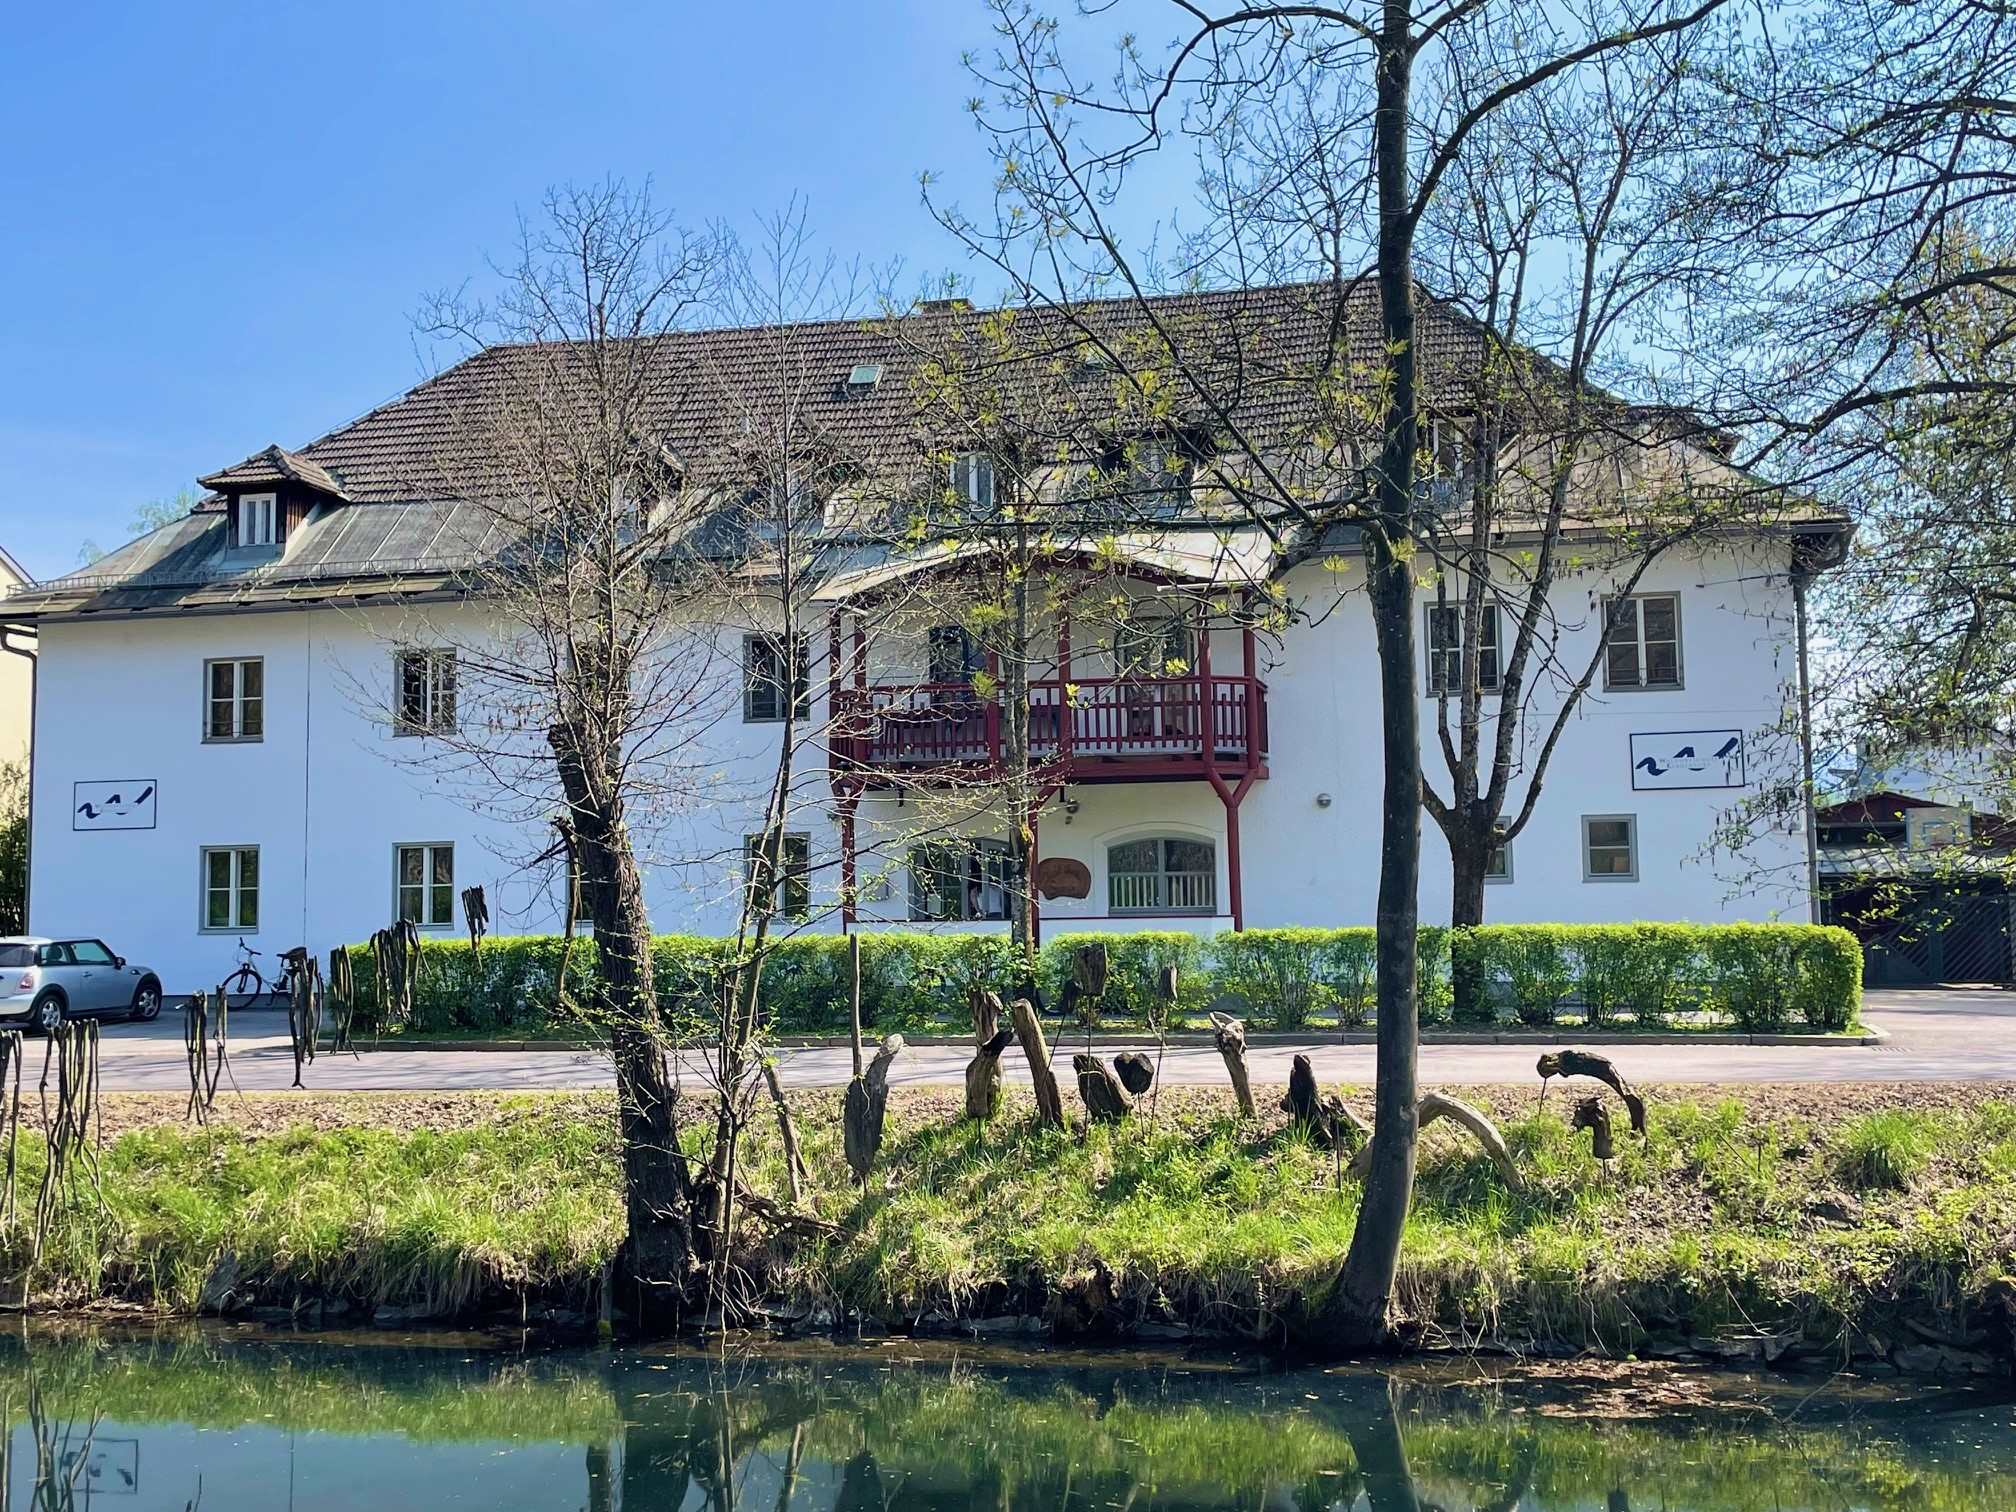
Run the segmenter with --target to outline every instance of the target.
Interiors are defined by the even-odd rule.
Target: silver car
[[[115,1016],[145,1021],[157,1018],[163,1001],[160,978],[149,968],[130,964],[96,938],[0,937],[0,1024],[24,1025],[46,1033],[67,1018]]]

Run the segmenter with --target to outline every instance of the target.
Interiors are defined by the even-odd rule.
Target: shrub
[[[1453,1001],[1450,947],[1453,930],[1445,926],[1420,926],[1417,935],[1417,1001],[1419,1022],[1424,1025],[1446,1024],[1450,1020]]]
[[[1318,1012],[1336,1003],[1338,994],[1325,968],[1337,931],[1313,928],[1270,928],[1218,935],[1211,943],[1211,954],[1221,989],[1243,995],[1270,1027],[1287,1031],[1303,1028]]]
[[[1490,925],[1457,931],[1429,925],[1419,931],[1419,1014],[1424,1025],[1449,1021],[1456,953],[1484,978],[1483,1005],[1507,1001],[1520,1023],[1546,1025],[1573,994],[1596,1025],[1627,1011],[1647,1025],[1699,1004],[1727,1014],[1745,1031],[1766,1032],[1793,1025],[1831,1033],[1852,1027],[1860,1013],[1860,947],[1847,931],[1803,925],[1645,925]],[[1051,1005],[1059,1002],[1075,948],[1096,940],[1108,951],[1108,987],[1093,1013],[1141,1022],[1156,1008],[1155,981],[1165,966],[1178,969],[1179,997],[1172,1023],[1196,1020],[1216,995],[1238,992],[1268,1026],[1299,1030],[1332,1010],[1343,1027],[1365,1023],[1374,1004],[1375,945],[1371,928],[1284,928],[1222,934],[1207,940],[1183,932],[1067,933],[1046,941],[1037,964],[1037,984]],[[980,984],[1008,995],[1024,989],[1024,971],[1006,934],[892,931],[862,934],[863,1024],[880,1032],[965,1024],[969,989]],[[556,985],[563,947],[558,935],[486,939],[477,958],[464,939],[426,938],[415,996],[415,1027],[430,1031],[500,1032],[548,1026],[564,1015]],[[837,1034],[847,1029],[847,940],[839,935],[805,934],[777,941],[765,961],[761,999],[767,1023],[777,1032]],[[711,996],[729,947],[724,940],[669,934],[653,941],[653,962],[660,1006],[675,1029],[692,1032],[712,1016]],[[583,935],[568,958],[568,998],[591,1007],[597,983],[595,942]],[[367,1031],[380,1022],[374,968],[367,945],[349,948],[362,999],[357,1024]]]
[[[1080,933],[1058,935],[1044,944],[1039,958],[1039,981],[1048,1004],[1059,1005],[1077,947],[1103,942],[1108,958],[1107,988],[1099,1002],[1082,1009],[1106,1018],[1135,1018],[1144,1021],[1163,1010],[1155,989],[1160,972],[1173,965],[1177,972],[1178,995],[1173,1023],[1201,1013],[1221,988],[1204,969],[1206,941],[1182,931],[1144,931],[1130,934]]]

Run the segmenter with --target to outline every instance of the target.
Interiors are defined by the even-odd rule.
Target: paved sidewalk
[[[1805,1047],[1653,1044],[1607,1048],[1632,1078],[1646,1083],[1911,1081],[1926,1080],[2016,1081],[2016,995],[1986,988],[1868,993],[1864,1016],[1890,1035],[1883,1046]],[[308,1071],[309,1090],[533,1090],[608,1086],[613,1080],[606,1057],[586,1052],[406,1052],[323,1057]],[[172,1010],[152,1025],[108,1025],[102,1052],[108,1090],[182,1090],[187,1084],[179,1018]],[[292,1079],[292,1060],[281,1013],[264,1010],[234,1014],[231,1061],[243,1090],[286,1090]],[[1526,1045],[1436,1045],[1422,1050],[1422,1081],[1447,1085],[1529,1081],[1539,1047]],[[1256,1083],[1285,1083],[1294,1053],[1310,1053],[1322,1081],[1370,1085],[1374,1060],[1371,1046],[1338,1046],[1313,1037],[1305,1043],[1256,1045],[1247,1056]],[[969,1050],[954,1045],[916,1048],[898,1059],[891,1081],[899,1085],[961,1085]],[[848,1080],[850,1058],[844,1049],[789,1049],[779,1053],[780,1077],[792,1086],[833,1086]],[[1168,1051],[1163,1075],[1170,1084],[1223,1084],[1223,1063],[1208,1046],[1188,1045]],[[1009,1077],[1018,1078],[1019,1058],[1003,1058]]]

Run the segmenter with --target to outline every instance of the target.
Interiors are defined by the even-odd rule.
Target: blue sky
[[[987,15],[970,0],[745,0],[740,6],[552,4],[32,6],[10,15],[0,66],[0,185],[8,213],[0,271],[12,305],[0,327],[0,542],[38,577],[74,569],[84,539],[117,545],[135,508],[274,441],[295,446],[408,387],[425,373],[410,321],[423,292],[455,285],[510,248],[518,209],[532,210],[548,184],[613,175],[653,178],[658,200],[689,220],[749,222],[803,192],[819,236],[840,254],[937,270],[958,260],[919,204],[917,173],[931,168],[955,186],[984,186],[985,158],[962,104],[973,91],[959,54],[988,41]]]

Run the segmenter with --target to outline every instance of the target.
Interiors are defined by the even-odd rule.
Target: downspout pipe
[[[23,658],[29,665],[30,706],[29,737],[28,817],[24,863],[22,921],[23,932],[28,933],[33,874],[33,821],[35,810],[35,787],[37,764],[33,756],[37,745],[37,723],[39,716],[39,632],[33,623],[0,622],[0,650]],[[17,644],[16,636],[26,637],[30,645]]]

